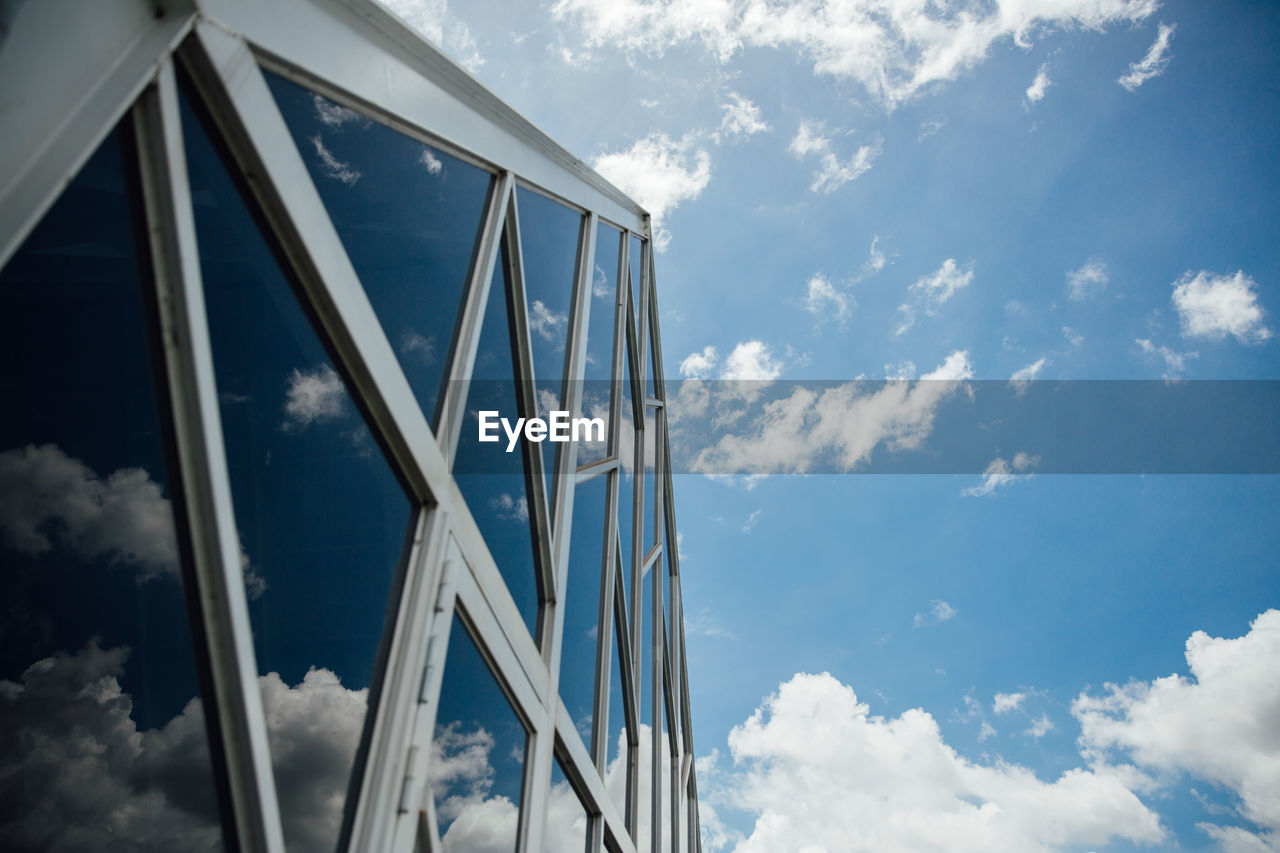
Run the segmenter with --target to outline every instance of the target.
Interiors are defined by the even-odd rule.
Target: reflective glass
[[[632,322],[638,324],[640,320],[640,303],[642,284],[642,267],[641,263],[642,251],[642,240],[633,234],[630,239],[629,255],[630,286]]]
[[[182,113],[213,356],[232,495],[241,542],[256,656],[287,846],[297,850],[333,850],[337,842],[354,761],[363,730],[387,613],[391,612],[412,507],[297,299],[275,256],[190,103],[183,98]]]
[[[623,558],[623,573],[626,580],[624,591],[629,611],[631,604],[631,582],[633,561],[635,492],[636,480],[634,473],[637,432],[634,419],[632,387],[628,366],[631,358],[630,345],[628,340],[624,345],[623,372],[618,384],[622,397],[620,415],[618,447],[620,476],[618,490],[618,519],[619,541]]]
[[[653,331],[657,327],[656,318],[651,316],[649,322],[650,331],[646,348],[648,352],[648,366],[646,372],[646,393],[649,398],[659,398],[656,388],[656,371],[655,367],[656,353],[656,337]],[[651,302],[651,307],[656,303]]]
[[[560,694],[584,742],[592,743],[594,694],[600,599],[605,552],[605,502],[608,477],[604,475],[578,485],[575,490],[567,585],[564,600],[565,611],[560,676]]]
[[[380,124],[285,79],[268,73],[266,78],[347,253],[365,289],[419,403],[434,429],[438,394],[452,347],[456,318],[469,273],[491,179],[489,173]]]
[[[639,731],[641,746],[641,771],[644,783],[640,788],[638,814],[644,817],[643,827],[647,831],[651,805],[651,786],[647,783],[651,776],[650,754],[654,723],[652,707],[653,687],[653,603],[652,576],[646,573],[641,583],[640,637],[637,659],[637,678],[639,690]]]
[[[567,336],[570,317],[578,244],[582,218],[580,214],[535,192],[518,187],[517,198],[530,341],[537,397],[536,408],[544,418],[549,411],[562,409]],[[549,452],[544,455],[548,497],[553,494],[552,486],[554,455]],[[563,450],[564,443],[547,446]]]
[[[656,467],[655,451],[658,444],[656,435],[657,425],[657,410],[647,406],[644,433],[643,504],[643,534],[641,554],[647,554],[656,542],[655,511],[660,496],[657,491],[655,471]]]
[[[514,850],[518,833],[523,765],[528,735],[460,618],[455,614],[449,640],[427,778],[435,804],[439,831],[445,853]]]
[[[147,341],[154,336],[144,311],[140,232],[146,232],[126,178],[131,147],[113,130],[0,273],[0,398],[0,685],[0,850],[222,850],[219,813],[184,597],[173,503],[178,484],[166,475],[163,433]]]
[[[500,439],[495,442],[479,442],[479,411],[491,411],[514,422],[519,415],[515,386],[515,363],[510,334],[510,288],[504,264],[498,263],[495,268],[485,311],[464,420],[454,465],[455,478],[507,586],[536,641],[540,599],[535,561],[534,532],[535,518],[531,517],[525,454],[540,452],[541,445],[521,439],[513,450],[507,453],[508,441],[499,426]]]
[[[558,758],[553,764],[546,813],[546,823],[542,846],[543,853],[584,853],[587,848],[587,812],[578,795],[568,780]]]
[[[586,416],[602,418],[606,424],[606,436],[611,435],[610,420],[610,408],[612,400],[612,373],[615,330],[618,299],[617,275],[621,233],[608,225],[600,224],[597,230],[596,254],[593,271],[591,301],[587,336],[583,411]],[[578,458],[579,465],[605,458],[607,450],[606,445],[582,443],[579,447]]]
[[[625,618],[619,619],[617,600],[614,604],[614,631],[610,643],[611,660],[609,674],[608,728],[606,741],[606,763],[605,776],[606,786],[620,814],[625,814],[628,740],[626,729],[626,713],[623,680],[628,675],[621,667],[619,650],[623,641],[621,626],[625,624]],[[619,591],[614,598],[621,597]]]

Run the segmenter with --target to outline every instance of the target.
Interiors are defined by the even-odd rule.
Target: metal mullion
[[[577,442],[565,443],[553,453],[554,477],[552,520],[553,594],[543,611],[550,614],[550,628],[543,657],[549,662],[547,700],[549,729],[538,733],[534,746],[531,772],[534,782],[527,800],[529,813],[542,818],[530,821],[524,849],[533,853],[541,853],[542,839],[545,834],[545,808],[554,758],[554,727],[555,707],[559,705],[558,682],[565,610],[568,561],[572,531],[572,511],[576,481],[573,473],[576,468]],[[586,330],[589,321],[592,260],[594,256],[596,218],[589,214],[580,221],[565,360],[564,380],[561,387],[561,404],[576,418],[580,413],[583,374],[585,367]]]
[[[661,814],[662,810],[661,783],[663,750],[659,749],[662,740],[661,725],[664,698],[662,677],[663,655],[663,644],[660,640],[662,629],[662,571],[652,571],[650,579],[653,606],[651,616],[651,658],[648,676],[651,685],[650,706],[651,734],[651,790],[650,794],[651,816],[651,846],[655,852],[659,849],[658,840],[661,835]]]
[[[637,810],[637,788],[638,710],[638,691],[636,686],[629,634],[628,617],[625,600],[621,586],[624,579],[620,546],[615,541],[615,592],[613,601],[615,628],[622,634],[613,638],[619,649],[619,673],[623,695],[624,709],[624,727],[627,742],[626,753],[625,818],[626,830],[634,839]]]
[[[575,484],[580,485],[586,482],[620,467],[620,460],[616,457],[610,457],[581,467],[575,473]]]
[[[681,788],[677,785],[678,769],[678,758],[671,754],[669,762],[670,767],[668,780],[669,806],[671,810],[670,835],[670,853],[678,853],[681,846],[679,842],[680,832],[680,820]]]
[[[166,60],[139,100],[134,115],[166,379],[196,589],[213,695],[203,697],[207,713],[216,723],[224,764],[235,827],[231,846],[247,851],[284,851],[283,837],[240,558],[240,549],[223,440],[184,147],[173,66]]]
[[[527,311],[527,303],[518,210],[517,194],[512,192],[505,214],[504,232],[507,249],[504,259],[510,287],[509,313],[512,350],[516,357],[515,387],[519,417],[532,418],[537,416],[537,398]],[[540,596],[535,642],[543,654],[544,663],[549,663],[547,656],[550,626],[545,617],[546,606],[555,601],[556,592],[553,556],[554,544],[551,540],[551,521],[547,498],[541,446],[533,442],[521,442],[526,472],[526,488],[530,515],[534,522],[537,574]]]
[[[615,290],[615,317],[612,342],[612,360],[610,372],[610,434],[608,438],[608,451],[613,456],[620,456],[619,439],[621,432],[621,381],[621,372],[626,369],[625,354],[625,340],[627,317],[626,307],[629,303],[627,261],[627,232],[624,228],[620,234],[618,245],[618,257],[617,286]]]
[[[656,278],[653,255],[650,250],[648,260],[650,315],[649,331],[652,338],[651,346],[653,351],[654,383],[656,398],[665,399],[664,373],[661,356],[661,343],[660,326],[657,313]]]
[[[446,461],[365,292],[254,57],[245,42],[202,20],[180,52],[203,98],[300,285],[311,312],[316,317],[350,387],[410,493],[419,501],[431,503],[449,479]]]
[[[370,832],[364,835],[353,832],[351,850],[388,849],[401,853],[411,853],[421,832],[426,832],[432,839],[433,849],[439,849],[439,833],[431,790],[426,783],[447,653],[457,604],[457,580],[463,558],[455,542],[449,541],[445,513],[435,513],[427,522],[428,551],[425,555],[429,569],[438,559],[440,567],[434,589],[428,583],[423,591],[428,619],[418,623],[420,629],[407,638],[407,644],[419,654],[420,676],[408,666],[404,681],[419,693],[413,705],[408,741],[402,747],[403,773],[389,775],[396,786],[390,793],[396,797],[395,812],[388,818],[384,812],[382,819],[387,825],[375,825],[377,831],[390,834],[390,846],[385,845],[386,834],[380,840]],[[388,770],[399,765],[392,751]]]
[[[673,669],[670,656],[671,650],[664,633],[662,644],[663,652],[663,665],[661,671],[661,679],[663,690],[663,703],[664,712],[663,719],[668,722],[668,735],[669,747],[668,752],[674,754],[678,753],[676,710],[673,692]]]
[[[616,473],[609,473],[606,485],[606,526],[603,552],[601,556],[601,588],[597,617],[597,642],[594,685],[592,739],[589,748],[596,771],[603,779],[607,766],[607,747],[611,732],[609,728],[609,712],[612,647],[617,644],[614,630],[615,562],[617,530],[616,509],[620,476]]]
[[[448,370],[448,378],[440,402],[439,434],[441,445],[452,471],[462,426],[465,421],[466,406],[483,324],[483,319],[500,247],[508,206],[514,194],[514,177],[508,172],[503,172],[493,180],[475,252],[475,264],[467,282]]]
[[[619,828],[623,826],[623,816],[619,814],[602,778],[593,773],[581,773],[581,767],[593,767],[586,746],[578,735],[571,714],[560,700],[556,709],[557,753],[567,760],[562,762],[562,769],[569,778],[570,786],[583,802],[590,818],[604,818],[606,823]]]
[[[445,645],[432,649],[446,610],[441,599],[452,600],[452,580],[445,577],[448,572],[443,555],[446,540],[445,513],[435,508],[420,508],[417,512],[404,585],[390,639],[380,698],[372,724],[362,783],[355,804],[347,850],[388,849],[392,844],[400,808],[422,783],[427,755],[417,762],[409,761],[419,718],[432,690],[437,691],[441,658],[447,645],[448,626],[444,627]],[[430,704],[428,731],[434,726],[434,703]]]

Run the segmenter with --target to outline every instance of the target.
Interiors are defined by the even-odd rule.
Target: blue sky
[[[782,2],[571,0],[534,4],[391,4],[502,97],[655,213],[664,358],[668,377],[844,380],[924,376],[947,364],[952,379],[1276,379],[1280,265],[1276,225],[1280,18],[1268,4],[1085,0],[961,3],[885,0]],[[778,476],[743,482],[681,476],[675,484],[706,847],[721,850],[1273,850],[1280,844],[1280,688],[1276,668],[1280,488],[1273,476],[1054,476],[1014,462],[1013,447],[985,476]]]

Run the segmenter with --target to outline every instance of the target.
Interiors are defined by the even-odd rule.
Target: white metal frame
[[[671,809],[669,850],[698,850],[696,796],[677,554],[667,554],[675,524],[667,449],[650,224],[645,212],[382,8],[364,0],[44,0],[22,6],[0,51],[0,120],[13,131],[0,137],[0,265],[6,262],[108,132],[132,110],[177,461],[192,552],[185,577],[202,619],[200,657],[213,685],[207,715],[224,748],[217,757],[233,822],[223,830],[242,851],[283,851],[284,846],[241,571],[176,93],[175,61],[189,74],[296,280],[349,386],[418,507],[385,641],[385,664],[368,723],[359,784],[345,822],[346,850],[439,850],[440,840],[427,771],[450,631],[457,612],[528,732],[517,853],[541,853],[552,765],[559,759],[588,816],[587,850],[637,853],[641,677],[651,685],[648,850],[658,850],[664,809]],[[467,392],[495,264],[506,263],[518,307],[525,302],[516,185],[547,195],[581,213],[561,401],[580,414],[598,223],[620,228],[613,350],[614,381],[631,382],[635,430],[632,517],[619,518],[621,394],[612,394],[608,456],[579,469],[575,444],[545,460],[536,447],[527,456],[543,588],[538,636],[530,634],[451,473],[466,409]],[[441,400],[438,437],[423,414],[262,75],[264,66],[494,174]],[[593,712],[608,723],[609,677],[620,678],[628,738],[626,806],[620,810],[604,787],[607,724],[586,744],[558,695],[566,578],[576,484],[599,475],[608,478]],[[526,312],[517,309],[513,330],[522,414],[533,414],[534,379]],[[641,588],[650,570],[653,644],[641,649]],[[639,281],[632,281],[629,253],[633,234],[643,241]],[[544,464],[554,466],[556,486],[550,496],[542,490]],[[632,525],[631,554],[619,550],[621,524]],[[620,672],[610,672],[615,630],[621,638]],[[653,541],[643,541],[647,499],[654,521]],[[671,631],[665,626],[664,584],[671,585]],[[645,393],[651,344],[656,397]],[[645,495],[645,464],[653,465],[656,490]],[[621,612],[623,582],[629,588],[631,612]],[[670,768],[670,788],[660,788],[664,765]],[[663,740],[663,719],[676,721]]]

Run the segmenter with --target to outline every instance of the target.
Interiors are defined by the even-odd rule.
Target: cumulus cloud
[[[1082,728],[1078,743],[1084,753],[1100,768],[1119,758],[1156,775],[1155,781],[1168,783],[1181,772],[1223,786],[1239,797],[1238,815],[1259,829],[1203,823],[1199,827],[1229,851],[1273,850],[1280,846],[1280,713],[1280,672],[1274,663],[1280,658],[1280,610],[1269,610],[1257,616],[1244,636],[1233,638],[1213,637],[1200,630],[1192,634],[1184,646],[1189,675],[1174,674],[1149,681],[1132,681],[1125,685],[1107,684],[1100,695],[1082,691],[1071,707]]]
[[[676,142],[662,132],[654,132],[634,143],[629,150],[601,155],[592,164],[596,171],[634,199],[652,215],[654,249],[664,252],[672,237],[663,225],[666,216],[684,201],[697,198],[709,182],[711,173],[711,157],[706,150],[697,146],[695,134],[688,134]]]
[[[842,330],[847,327],[849,318],[856,303],[852,296],[836,288],[829,279],[817,272],[808,282],[807,293],[804,305],[807,311],[815,316],[818,326],[828,320],[834,321]]]
[[[338,181],[348,186],[354,186],[362,176],[361,172],[351,167],[350,163],[338,159],[325,145],[322,138],[319,134],[314,134],[310,140],[323,173],[328,177]]]
[[[830,139],[822,135],[822,124],[814,122],[803,121],[789,146],[789,151],[800,160],[813,154],[818,157],[819,167],[813,176],[809,191],[829,194],[845,184],[856,179],[870,169],[874,161],[882,151],[882,144],[878,139],[874,144],[862,146],[846,161],[841,161],[834,152]]]
[[[1168,55],[1169,45],[1177,24],[1167,25],[1161,23],[1158,27],[1157,37],[1142,60],[1131,64],[1126,74],[1116,81],[1130,92],[1134,92],[1147,81],[1164,73],[1171,59]]]
[[[729,779],[714,779],[718,799],[754,815],[754,828],[732,848],[738,853],[771,853],[778,850],[928,851],[1036,853],[1078,845],[1101,845],[1114,838],[1149,844],[1165,837],[1158,819],[1115,775],[1078,768],[1066,771],[1056,781],[1044,781],[1027,768],[1006,762],[979,764],[961,756],[943,740],[937,721],[923,709],[912,709],[893,719],[872,714],[851,688],[827,674],[800,674],[785,682],[745,722],[731,730],[729,744],[736,770]]]
[[[324,423],[343,417],[346,413],[346,389],[341,379],[331,366],[326,363],[309,370],[292,369],[286,379],[286,394],[283,408],[285,417],[280,429],[287,432],[304,429],[314,423]]]
[[[425,167],[429,174],[436,175],[440,174],[443,169],[443,163],[434,153],[430,148],[424,146],[421,150],[419,158],[419,163]]]
[[[1066,274],[1066,282],[1069,299],[1073,301],[1082,301],[1104,290],[1109,282],[1109,275],[1107,265],[1099,258],[1090,258],[1087,262],[1077,269]]]
[[[758,105],[736,92],[730,91],[728,95],[729,102],[721,105],[721,109],[724,114],[719,129],[721,134],[731,137],[749,136],[770,130],[768,123],[764,120],[762,112]]]
[[[962,490],[961,495],[973,497],[985,497],[994,494],[996,490],[1031,476],[1030,471],[1040,464],[1040,457],[1030,455],[1024,452],[1018,452],[1011,461],[998,457],[990,462],[984,472],[984,478],[981,484]]]
[[[997,714],[1003,714],[1018,709],[1026,698],[1026,694],[1022,692],[1016,692],[1014,693],[998,693],[994,696],[992,708],[993,712]]]
[[[555,312],[547,308],[543,302],[535,299],[530,307],[529,316],[530,329],[544,339],[553,342],[559,339],[563,339],[564,331],[567,327],[568,318],[566,314]]]
[[[1157,0],[1031,0],[982,6],[923,3],[916,0],[854,0],[837,4],[815,0],[744,0],[698,0],[694,3],[671,0],[558,0],[552,8],[553,17],[577,21],[587,47],[613,43],[628,52],[660,56],[673,46],[699,42],[722,64],[747,47],[789,48],[812,62],[815,73],[856,81],[889,110],[981,63],[996,42],[1009,42],[1028,48],[1033,37],[1053,29],[1102,29],[1113,24],[1133,24],[1149,18],[1158,7]]]
[[[703,379],[709,377],[718,360],[717,348],[709,345],[700,352],[691,353],[679,364],[679,371],[681,376],[691,379]]]
[[[447,0],[374,0],[399,17],[426,39],[444,50],[470,71],[476,71],[485,63],[478,51],[475,39],[466,24],[458,20],[449,12]]]
[[[920,278],[908,288],[909,301],[899,306],[899,312],[903,319],[895,330],[895,335],[901,335],[914,326],[918,312],[922,309],[928,316],[937,316],[942,305],[949,301],[956,292],[968,286],[972,282],[974,275],[971,264],[964,268],[959,267],[954,258],[947,258],[938,270],[931,274]]]
[[[490,500],[490,507],[496,511],[501,518],[510,521],[527,521],[529,517],[529,510],[526,495],[521,495],[517,498],[513,498],[511,494],[504,492],[496,498]]]
[[[913,628],[919,628],[927,624],[940,624],[953,618],[958,611],[946,601],[940,600],[931,600],[929,609],[925,612],[917,612],[913,619]]]
[[[690,463],[693,471],[710,474],[738,473],[755,474],[804,473],[829,456],[835,470],[849,471],[868,460],[875,447],[882,445],[891,451],[918,449],[932,430],[935,413],[942,403],[951,398],[974,373],[966,351],[954,351],[936,369],[914,382],[864,383],[856,380],[819,391],[800,386],[786,397],[764,403],[742,432],[722,434],[714,443],[699,450]],[[673,406],[672,422],[678,427],[677,407]]]
[[[1052,82],[1047,73],[1047,64],[1042,64],[1039,68],[1032,82],[1025,92],[1025,96],[1029,104],[1035,104],[1044,98],[1048,88]]]
[[[1241,271],[1221,276],[1203,270],[1194,273],[1188,270],[1174,285],[1172,300],[1182,323],[1182,332],[1185,337],[1221,340],[1230,335],[1243,344],[1260,343],[1272,337],[1273,331],[1263,324],[1265,313],[1258,300],[1255,290],[1257,283]]]
[[[724,362],[721,378],[727,380],[760,380],[771,381],[781,374],[783,366],[781,361],[774,357],[768,345],[758,340],[749,340],[736,345]]]
[[[133,718],[133,700],[120,683],[130,651],[125,648],[103,649],[94,639],[75,653],[62,652],[31,664],[18,682],[0,680],[0,725],[7,734],[0,742],[0,796],[8,804],[24,804],[0,829],[0,846],[7,850],[117,850],[120,838],[129,838],[131,851],[222,850],[221,835],[201,701],[192,698],[179,714],[158,729],[139,730]],[[329,851],[339,828],[348,779],[365,713],[366,691],[345,690],[330,671],[312,669],[297,687],[288,687],[274,672],[260,678],[286,837],[292,851]]]
[[[1054,724],[1049,718],[1047,714],[1041,714],[1039,717],[1032,721],[1031,726],[1023,733],[1028,736],[1037,740],[1055,728]]]

